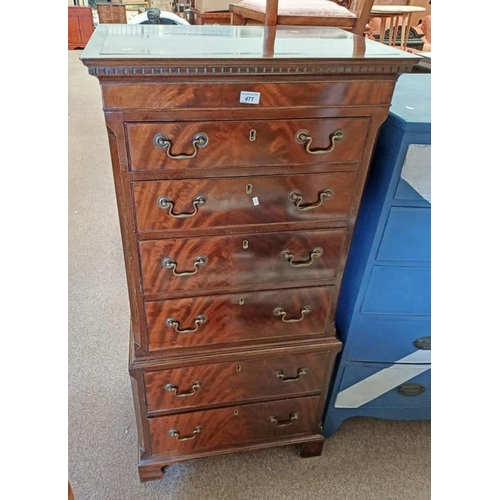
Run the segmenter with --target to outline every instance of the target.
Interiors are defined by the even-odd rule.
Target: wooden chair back
[[[126,8],[126,4],[112,3],[97,3],[97,8],[99,23],[104,24],[127,24]]]
[[[287,25],[318,26],[335,26],[352,32],[358,35],[362,36],[369,18],[371,9],[375,0],[353,0],[349,1],[350,9],[357,16],[354,18],[298,15],[294,16],[289,15],[285,16],[278,15],[278,8],[279,0],[266,0],[266,7],[264,13],[235,4],[231,4],[229,8],[232,13],[232,24],[246,24],[247,19],[255,20],[262,23],[266,26]],[[342,5],[346,5],[347,0],[339,0],[335,3]]]

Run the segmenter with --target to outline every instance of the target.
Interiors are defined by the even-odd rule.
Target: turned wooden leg
[[[307,458],[311,457],[320,456],[322,452],[324,441],[313,441],[315,442],[306,443],[301,445],[300,456],[303,458]]]
[[[165,465],[161,464],[153,464],[149,465],[143,465],[138,467],[139,477],[141,482],[143,482],[162,479],[164,472]]]

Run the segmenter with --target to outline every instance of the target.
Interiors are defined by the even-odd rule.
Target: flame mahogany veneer
[[[130,302],[131,328],[129,365],[137,422],[139,449],[139,476],[142,481],[162,478],[164,466],[197,457],[290,444],[300,445],[302,457],[320,455],[323,442],[322,421],[333,364],[342,344],[336,337],[334,314],[346,258],[377,131],[386,118],[398,73],[409,71],[418,58],[331,28],[270,28],[194,26],[190,27],[99,25],[81,59],[100,80],[118,204]]]

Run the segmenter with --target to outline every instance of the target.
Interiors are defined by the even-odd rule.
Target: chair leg
[[[231,13],[231,25],[243,25],[243,18],[241,15],[233,13]]]

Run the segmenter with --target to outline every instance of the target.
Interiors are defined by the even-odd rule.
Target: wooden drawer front
[[[328,365],[329,352],[322,352],[261,359],[185,367],[168,370],[146,372],[144,376],[148,411],[152,412],[165,410],[188,409],[216,404],[237,402],[283,396],[302,395],[309,393],[320,393],[325,375],[325,370]]]
[[[369,118],[340,118],[336,119],[247,121],[229,121],[158,123],[128,123],[127,128],[131,170],[152,169],[185,169],[253,166],[262,165],[309,164],[356,161],[361,159],[370,120]],[[311,154],[306,151],[306,145],[297,142],[296,135],[303,130],[307,130],[312,138],[310,150],[327,149],[331,146],[330,135],[341,129],[344,138],[336,144],[332,152],[324,154]],[[169,149],[155,145],[155,138],[158,134],[167,139],[171,145]],[[204,148],[193,145],[197,134],[205,134],[208,140]],[[184,159],[172,159],[167,155],[176,156],[183,155]]]
[[[145,241],[139,243],[144,294],[183,290],[184,291],[263,283],[275,283],[306,280],[334,279],[341,254],[342,254],[347,232],[345,228],[325,230],[207,237]],[[177,277],[174,273],[196,273]]]
[[[188,452],[239,444],[259,440],[274,439],[299,434],[316,434],[320,432],[317,410],[320,396],[269,402],[192,412],[148,419],[152,453],[158,455]]]
[[[331,106],[390,105],[393,86],[392,82],[379,82],[347,81],[335,83],[326,82],[288,83],[275,83],[215,84],[179,83],[181,84],[151,83],[103,84],[102,89],[103,98],[107,109],[116,108],[120,109],[141,108],[165,109],[180,108],[238,108],[242,109],[269,108],[288,108],[296,106]],[[240,103],[240,96],[242,92],[260,92],[259,105]]]
[[[416,365],[410,364],[370,364],[352,363],[347,366],[343,372],[341,385],[335,401],[335,408],[422,408],[431,406],[431,365],[420,364]]]
[[[168,229],[217,227],[281,223],[287,222],[332,220],[349,218],[353,195],[358,177],[357,172],[341,172],[339,173],[270,177],[251,177],[227,179],[183,180],[175,180],[159,182],[138,182],[134,184],[134,194],[136,205],[138,231],[159,231]]]
[[[232,343],[242,341],[254,341],[319,334],[324,333],[332,295],[333,287],[317,287],[278,291],[256,292],[177,299],[163,301],[145,302],[146,319],[148,326],[148,345],[150,351]],[[288,322],[289,319],[300,319],[303,307],[309,307],[309,312],[303,316],[303,321]],[[276,312],[277,307],[286,312],[285,321]]]

